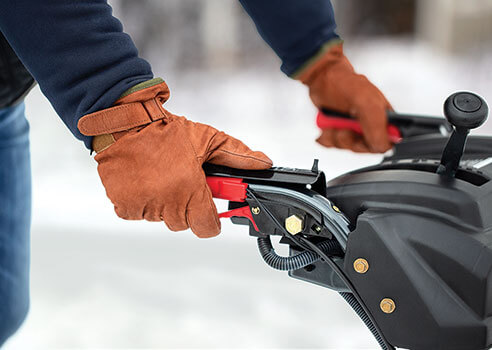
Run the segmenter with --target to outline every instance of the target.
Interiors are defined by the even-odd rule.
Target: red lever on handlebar
[[[255,229],[255,230],[259,232],[259,230],[254,220],[249,206],[247,204],[246,206],[234,209],[228,211],[223,213],[219,213],[219,218],[220,218],[243,217],[248,219],[253,225]]]
[[[243,183],[243,179],[239,178],[229,178],[223,177],[211,176],[206,178],[208,186],[210,187],[212,194],[214,198],[229,200],[229,201],[242,202],[246,199],[246,190],[248,186],[248,183]]]
[[[319,111],[317,117],[317,126],[321,129],[349,129],[357,133],[362,135],[363,133],[360,123],[356,119],[347,118],[339,116],[333,116],[325,114],[321,111]],[[389,138],[392,143],[397,143],[401,141],[402,137],[400,131],[396,126],[389,124],[388,127],[388,134]]]
[[[239,178],[231,178],[212,176],[205,178],[214,198],[223,199],[235,202],[244,202],[246,198],[246,190],[248,187],[248,183],[243,183],[243,179]],[[243,217],[248,219],[253,225],[256,231],[260,231],[259,230],[254,220],[249,206],[247,204],[246,206],[230,210],[223,213],[219,213],[219,218]]]

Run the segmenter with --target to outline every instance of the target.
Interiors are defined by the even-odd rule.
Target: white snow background
[[[92,348],[321,348],[344,349],[377,348],[377,344],[359,319],[335,292],[296,280],[266,266],[257,252],[255,239],[248,236],[247,229],[224,220],[222,234],[216,238],[200,241],[190,232],[171,233],[162,223],[126,222],[116,217],[97,175],[96,164],[82,144],[75,141],[37,88],[27,98],[27,113],[31,124],[33,175],[32,270],[32,306],[27,320],[18,333],[6,344],[5,349]],[[377,162],[381,156],[355,154],[345,151],[322,148],[313,141],[318,134],[314,123],[315,110],[303,86],[280,73],[273,58],[263,66],[234,72],[216,70],[188,72],[184,75],[155,71],[166,79],[172,92],[167,108],[190,119],[211,124],[237,137],[255,149],[263,150],[279,166],[310,168],[313,158],[320,158],[320,167],[331,178],[350,170]],[[474,90],[492,103],[491,53],[481,50],[458,57],[450,57],[422,43],[409,40],[381,40],[346,43],[346,52],[358,71],[365,74],[382,89],[397,111],[440,115],[445,97],[457,90]],[[491,120],[479,132],[491,133]]]

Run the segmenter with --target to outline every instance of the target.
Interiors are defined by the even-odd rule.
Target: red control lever
[[[230,178],[214,176],[210,176],[206,178],[207,183],[211,190],[213,198],[229,200],[229,201],[242,202],[246,199],[246,190],[248,186],[248,183],[243,183],[243,179],[239,178]]]
[[[253,225],[255,229],[255,230],[259,232],[259,230],[254,220],[249,206],[247,204],[246,206],[234,209],[228,211],[223,213],[219,213],[219,218],[220,218],[243,217],[249,219],[249,220]]]
[[[246,191],[248,187],[248,183],[243,183],[243,179],[239,178],[229,178],[223,177],[211,176],[206,178],[207,183],[212,193],[213,198],[223,199],[235,202],[244,202],[246,198]],[[255,230],[259,232],[259,230],[254,220],[249,206],[247,204],[246,206],[230,210],[223,213],[219,213],[219,218],[243,217],[248,219],[254,226]]]
[[[319,110],[317,117],[317,126],[321,129],[349,129],[359,134],[363,135],[362,129],[360,124],[357,120],[339,115],[328,115]],[[388,134],[389,138],[392,143],[397,143],[401,141],[402,137],[400,131],[396,126],[389,124],[388,127]]]

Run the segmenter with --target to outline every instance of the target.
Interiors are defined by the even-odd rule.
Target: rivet
[[[258,215],[260,212],[260,208],[258,207],[253,207],[251,210],[254,215]]]
[[[380,305],[381,310],[385,313],[389,314],[395,311],[396,307],[396,306],[395,302],[392,299],[388,298],[385,298],[381,300]]]
[[[340,213],[341,212],[339,208],[335,205],[332,205],[333,210],[334,210],[338,213]]]
[[[363,274],[367,272],[369,268],[369,264],[367,260],[363,258],[359,258],[355,260],[353,264],[354,270],[358,273]]]

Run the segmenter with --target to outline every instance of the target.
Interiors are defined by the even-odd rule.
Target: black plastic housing
[[[349,236],[344,263],[344,272],[352,282],[387,339],[394,346],[413,349],[488,349],[492,344],[492,180],[492,138],[471,136],[459,170],[455,179],[444,178],[434,172],[445,143],[446,138],[432,137],[427,139],[428,149],[423,160],[418,146],[423,145],[417,141],[410,141],[399,147],[405,152],[399,153],[398,146],[394,155],[385,159],[381,164],[349,173],[328,182],[327,195],[355,224],[355,229]],[[369,262],[369,269],[365,274],[356,273],[352,263],[361,256]],[[382,298],[391,298],[396,304],[395,312],[386,315],[380,308]],[[297,272],[305,278],[311,273],[315,282],[315,270]],[[325,273],[320,278],[319,284],[329,275]]]
[[[263,171],[241,171],[211,166],[206,167],[206,175],[241,177],[250,184],[268,184],[300,191],[309,186],[324,195],[347,216],[352,225],[344,257],[335,257],[335,263],[341,268],[386,339],[393,346],[411,349],[481,350],[492,347],[492,137],[469,136],[467,147],[454,177],[450,178],[436,173],[447,138],[433,134],[409,138],[396,145],[392,154],[387,155],[380,164],[356,170],[325,183],[323,174],[319,171],[279,168]],[[308,224],[302,233],[314,240],[330,238],[330,232],[324,231],[315,234],[311,226],[323,226],[319,213],[311,208],[304,208],[291,200],[271,196],[258,199],[279,219],[295,214],[305,215]],[[328,264],[319,261],[301,269],[288,272],[290,276],[343,292],[349,290]],[[260,213],[255,218],[261,232],[256,232],[245,218],[233,218],[233,222],[249,225],[251,235],[279,234],[269,218]],[[370,265],[367,273],[356,273],[353,263],[358,258],[365,258]],[[397,306],[392,313],[384,313],[379,305],[384,298],[391,298]],[[290,245],[291,255],[303,250],[284,237],[282,242]],[[245,203],[230,203],[232,209]]]

